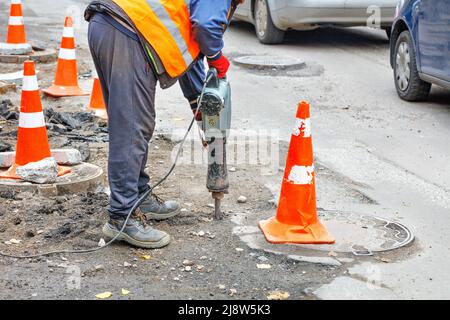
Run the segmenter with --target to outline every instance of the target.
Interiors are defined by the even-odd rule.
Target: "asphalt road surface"
[[[325,207],[359,212],[397,219],[412,228],[420,249],[403,261],[392,264],[378,264],[380,271],[379,282],[391,290],[394,297],[411,299],[446,298],[450,297],[450,278],[445,266],[449,263],[450,193],[450,91],[434,87],[427,103],[408,103],[399,99],[395,90],[392,71],[389,61],[389,44],[384,31],[363,28],[349,29],[328,29],[290,33],[285,44],[276,46],[265,46],[258,43],[251,27],[239,25],[232,27],[227,36],[226,52],[244,54],[261,54],[301,59],[309,63],[323,66],[323,74],[316,77],[272,77],[243,73],[233,69],[230,75],[234,88],[234,123],[239,126],[281,129],[281,137],[287,140],[291,131],[296,103],[303,98],[311,103],[313,134],[316,157],[330,168],[352,180],[366,185],[363,192],[379,204],[375,206],[358,207],[354,205],[340,204],[340,199],[333,199],[336,203],[322,203]],[[326,298],[340,298],[341,286],[328,286]],[[370,262],[351,268],[350,273],[363,276]],[[372,295],[370,290],[361,297]]]

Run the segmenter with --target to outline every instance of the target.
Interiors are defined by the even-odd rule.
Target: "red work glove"
[[[197,100],[194,100],[190,102],[190,106],[193,113],[196,117],[195,120],[201,122],[202,120],[202,114],[200,110],[197,112],[198,107],[198,103]]]
[[[202,115],[201,111],[198,111],[197,113],[197,109],[192,109],[192,111],[195,116],[195,120],[199,122],[203,121],[202,120]]]
[[[221,79],[225,77],[227,73],[230,66],[230,63],[226,57],[221,53],[220,52],[219,56],[211,59],[207,59],[209,67],[210,68],[214,68],[218,71],[218,75],[219,79]]]

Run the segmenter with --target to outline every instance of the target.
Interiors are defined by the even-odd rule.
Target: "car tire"
[[[394,78],[397,91],[400,98],[407,101],[422,101],[427,99],[432,85],[420,79],[417,67],[416,53],[410,32],[408,31],[403,31],[399,36],[396,42],[394,57]]]
[[[255,25],[256,34],[260,42],[264,44],[278,44],[283,42],[285,31],[278,29],[274,24],[271,15],[269,6],[267,0],[256,0],[254,5],[254,9]]]

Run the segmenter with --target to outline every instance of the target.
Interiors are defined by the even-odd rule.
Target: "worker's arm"
[[[214,58],[221,52],[224,46],[223,35],[225,30],[229,23],[228,18],[232,0],[192,0],[190,3],[190,18],[195,38],[199,45],[202,53],[209,58]]]
[[[221,77],[225,76],[229,66],[228,60],[223,56],[222,51],[224,46],[223,35],[229,23],[230,17],[230,10],[233,0],[191,0],[190,5],[190,18],[195,38],[199,45],[202,54],[207,57],[209,66],[217,69]],[[202,90],[205,78],[205,69],[202,57],[187,71],[187,73],[179,79],[180,85],[184,95],[189,102],[193,111],[197,110],[197,99],[200,95]],[[244,0],[235,0],[236,4],[244,3]],[[202,118],[200,113],[197,120]]]
[[[203,59],[199,59],[198,61],[193,64],[186,74],[182,76],[179,80],[180,85],[183,92],[184,96],[189,102],[191,106],[191,109],[196,110],[197,108],[197,99],[200,95],[203,87],[206,75],[205,74],[205,70],[204,63]]]
[[[225,29],[228,25],[228,16],[232,0],[191,0],[190,5],[190,18],[195,38],[200,48],[202,54],[211,60],[219,59],[222,55],[222,50],[224,46],[223,37]],[[205,68],[201,57],[187,72],[186,74],[179,79],[180,85],[184,95],[191,105],[192,110],[197,108],[196,101],[201,92],[205,78]]]
[[[235,0],[193,0],[190,5],[191,21],[194,35],[202,53],[207,57],[209,67],[214,67],[218,72],[219,78],[225,77],[230,64],[226,57],[221,53],[224,46],[223,36],[225,31],[229,24],[232,5],[234,5]]]

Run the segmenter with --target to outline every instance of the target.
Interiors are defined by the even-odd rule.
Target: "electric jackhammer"
[[[200,101],[200,109],[202,113],[202,123],[208,155],[207,188],[211,193],[215,201],[215,208],[214,219],[221,220],[223,216],[220,206],[225,194],[228,194],[229,185],[226,155],[226,146],[231,124],[231,86],[226,78],[218,79],[217,70],[213,68],[208,71],[207,80],[203,93],[202,101]]]

